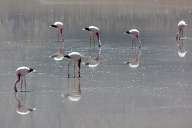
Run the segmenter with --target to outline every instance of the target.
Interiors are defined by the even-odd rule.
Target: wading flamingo
[[[68,78],[70,76],[69,71],[69,69],[70,63],[73,63],[74,79],[76,76],[76,68],[77,66],[78,77],[80,77],[81,62],[81,57],[82,57],[80,53],[78,52],[72,52],[66,55],[64,55],[64,57],[70,59],[70,61],[68,64]]]
[[[90,46],[91,48],[91,43],[93,39],[94,45],[95,47],[95,36],[98,42],[98,47],[101,47],[100,32],[100,29],[98,27],[94,26],[89,26],[82,29],[83,30],[88,31],[90,35]]]
[[[25,91],[24,89],[25,92],[26,90],[26,78],[25,78],[27,74],[31,73],[32,72],[36,70],[33,69],[28,67],[22,66],[24,67],[20,67],[16,69],[16,73],[17,79],[14,85],[14,89],[16,93],[18,90],[17,89],[17,85],[20,81],[20,87],[22,92],[23,84],[24,84]]]
[[[57,52],[50,56],[52,58],[54,58],[54,60],[59,61],[64,59],[64,26],[62,22],[58,21],[53,24],[49,26],[55,28],[56,28],[58,33],[58,37],[57,41],[60,42],[61,42],[61,47],[58,52]]]

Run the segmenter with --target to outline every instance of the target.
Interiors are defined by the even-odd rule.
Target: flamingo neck
[[[99,32],[96,32],[97,39],[100,40],[100,37]]]
[[[96,32],[96,36],[98,40],[99,44],[99,47],[101,47],[101,42],[99,32]]]
[[[60,31],[60,35],[61,37],[60,38],[63,43],[64,41],[64,37],[63,28],[62,28],[58,31]]]

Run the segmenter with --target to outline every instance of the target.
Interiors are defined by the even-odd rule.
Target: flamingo
[[[100,32],[100,29],[98,27],[94,26],[89,26],[84,28],[81,30],[88,31],[90,34],[90,48],[91,46],[92,39],[94,43],[94,47],[95,45],[95,36],[97,39],[98,43],[98,47],[101,47]]]
[[[184,32],[184,28],[188,25],[184,20],[182,20],[178,22],[178,32],[176,34],[176,40],[177,46],[179,49],[178,54],[180,57],[184,57],[186,55],[187,51],[183,49],[184,47],[184,42],[183,42],[185,34]]]
[[[64,57],[70,59],[71,62],[73,62],[74,66],[74,70],[73,68],[74,72],[74,77],[76,77],[76,70],[75,70],[77,66],[78,68],[78,77],[80,77],[80,73],[81,63],[81,59],[82,55],[78,52],[72,52],[66,55],[64,55]],[[68,63],[68,78],[69,76],[69,65],[70,63]]]
[[[51,58],[55,58],[53,59],[57,61],[63,60],[64,56],[63,57],[64,53],[64,35],[63,30],[64,32],[64,26],[62,22],[58,21],[57,22],[53,22],[55,23],[49,26],[55,28],[56,28],[58,32],[58,40],[57,38],[58,42],[59,42],[63,43],[61,45],[61,47],[58,52],[57,52],[50,56]]]
[[[124,33],[124,34],[131,35],[132,39],[132,48],[133,48],[134,43],[136,48],[136,43],[133,42],[137,41],[139,44],[139,49],[141,49],[141,44],[142,46],[140,38],[140,31],[137,29],[131,29],[125,32]]]
[[[140,38],[140,31],[137,29],[131,29],[125,32],[124,33],[124,34],[132,36],[131,37],[132,49],[134,49],[135,56],[134,54],[135,57],[133,58],[133,62],[129,63],[131,62],[126,62],[130,64],[128,65],[133,68],[137,68],[139,65],[139,60],[141,53],[141,48],[142,44]],[[135,43],[139,43],[139,48],[137,52],[137,44]]]
[[[18,91],[17,89],[17,85],[20,81],[21,90],[22,92],[23,85],[24,83],[25,90],[26,92],[26,78],[25,78],[27,74],[28,74],[35,71],[34,69],[24,66],[20,67],[16,69],[16,73],[17,79],[14,85],[14,89],[16,93]]]

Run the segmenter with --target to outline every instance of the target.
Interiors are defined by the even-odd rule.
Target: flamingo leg
[[[57,42],[61,41],[60,40],[60,31],[58,29],[57,38]]]
[[[70,77],[69,70],[70,63],[68,63],[68,67],[67,71],[68,75],[68,79]]]
[[[73,69],[74,67],[74,79],[76,76],[76,72],[75,67],[76,69],[76,64],[74,63],[73,67],[74,65]]]
[[[179,37],[180,43],[179,48],[181,52],[184,52],[184,40],[182,39],[180,39],[184,37],[184,32],[182,28],[180,35],[180,38]]]
[[[90,43],[89,41],[90,45],[90,49],[91,47],[92,36],[90,32]]]
[[[94,47],[95,49],[95,36],[93,32],[92,36],[93,35]]]
[[[98,40],[98,46],[100,49],[101,46],[101,42],[99,38]]]
[[[24,75],[24,88],[26,92],[26,83],[27,85],[26,81],[26,77]]]
[[[78,76],[80,79],[80,74],[81,62],[81,58],[78,62]]]
[[[142,45],[141,40],[139,39],[137,39],[139,43],[139,49],[141,49]]]
[[[22,92],[23,84],[23,77],[22,75],[21,79],[20,88]]]
[[[61,53],[64,54],[64,42],[63,33],[63,29],[60,29],[60,33],[61,41]]]
[[[17,85],[20,81],[20,74],[19,76],[18,74],[17,79],[15,83],[14,88],[15,92],[17,92],[17,86],[16,88]]]

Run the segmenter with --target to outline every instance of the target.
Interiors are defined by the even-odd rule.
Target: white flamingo
[[[76,68],[77,66],[78,77],[80,77],[81,62],[81,57],[82,57],[80,53],[78,52],[72,52],[66,55],[64,55],[64,57],[70,59],[70,63],[68,63],[68,78],[69,76],[69,66],[72,61],[74,67],[74,69],[73,67],[74,73],[74,77],[76,77]]]
[[[94,45],[95,47],[95,36],[98,42],[98,47],[101,47],[100,32],[100,29],[98,27],[94,26],[89,26],[82,29],[83,30],[88,31],[90,34],[90,46],[91,48],[91,43],[93,39]]]
[[[14,89],[16,93],[18,90],[17,89],[17,85],[20,81],[20,87],[22,92],[23,85],[24,83],[25,92],[26,90],[26,78],[25,78],[27,74],[31,73],[32,72],[36,70],[33,69],[28,67],[22,66],[24,67],[20,67],[16,69],[16,73],[17,79],[14,85]]]
[[[132,49],[135,44],[135,48],[136,46],[137,41],[139,44],[139,49],[141,49],[142,43],[141,45],[140,35],[140,31],[137,29],[131,29],[125,32],[124,33],[124,34],[131,35],[132,39]],[[135,43],[135,41],[136,41],[136,42]]]
[[[133,60],[132,62],[128,62],[130,67],[135,68],[137,68],[139,65],[139,61],[141,53],[141,48],[142,44],[140,38],[140,31],[137,29],[131,29],[125,32],[124,33],[124,34],[132,36],[131,37],[132,48],[134,51],[134,55]],[[139,48],[137,48],[137,43],[139,44]]]
[[[64,59],[64,26],[62,22],[58,21],[53,24],[49,26],[55,28],[56,28],[58,32],[58,40],[57,38],[58,42],[61,42],[61,47],[58,52],[57,52],[50,56],[52,58],[54,58],[54,60],[59,61]]]
[[[183,20],[182,20],[178,22],[178,31],[176,35],[176,40],[177,46],[179,50],[178,51],[178,55],[181,57],[185,57],[185,56],[187,52],[184,48],[184,41],[182,40],[186,39],[183,37],[185,36],[184,29],[188,24]]]

